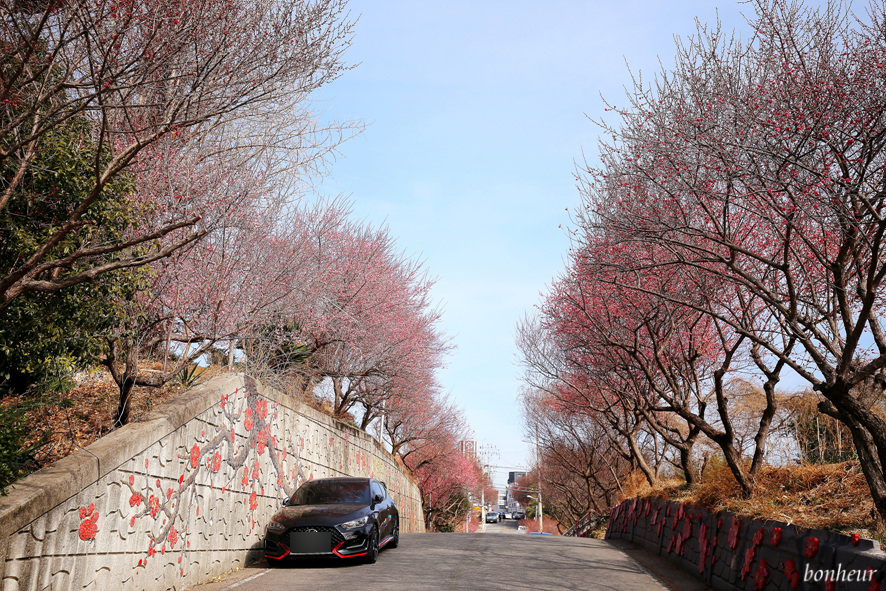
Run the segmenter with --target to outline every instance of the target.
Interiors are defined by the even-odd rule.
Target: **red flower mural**
[[[804,549],[804,554],[806,557],[811,559],[815,557],[818,551],[819,546],[819,542],[817,538],[813,537],[807,537]]]
[[[152,495],[149,498],[148,503],[149,511],[152,518],[156,518],[159,513],[159,500],[156,496]]]
[[[98,531],[97,522],[100,514],[94,509],[94,504],[91,504],[87,507],[81,507],[79,510],[79,517],[83,520],[80,525],[78,531],[79,538],[84,541],[90,540],[94,540]]]
[[[146,564],[156,553],[191,546],[186,534],[188,517],[181,514],[183,510],[201,515],[201,507],[192,503],[195,499],[193,489],[197,484],[201,467],[212,473],[216,484],[209,483],[212,489],[223,494],[242,476],[243,489],[248,492],[252,488],[247,500],[249,510],[255,511],[259,508],[258,495],[264,493],[266,484],[262,478],[268,478],[290,494],[295,491],[290,482],[290,466],[282,466],[281,454],[275,453],[263,456],[269,441],[278,442],[272,435],[271,426],[259,422],[268,416],[270,404],[247,385],[246,404],[223,397],[228,404],[220,410],[223,417],[221,424],[213,433],[207,428],[199,441],[192,441],[178,455],[187,468],[184,473],[177,471],[179,487],[168,487],[168,473],[145,473],[144,486],[136,489],[137,474],[127,474],[120,482],[129,493],[128,501],[133,510],[124,518],[130,527],[136,527],[138,520],[149,516],[157,521],[147,525],[150,542],[142,562]],[[79,508],[79,513],[82,521],[79,531],[80,539],[94,539],[98,531],[98,515],[93,506]],[[291,460],[296,464],[291,471],[291,479],[295,484],[306,479],[297,454],[290,450]],[[231,445],[237,441],[236,432],[243,433],[241,425],[247,427],[247,436],[239,438],[242,445]],[[282,441],[278,451],[284,451],[294,442]],[[252,526],[257,527],[255,520],[249,519]],[[151,463],[146,459],[146,468]]]
[[[265,429],[261,429],[257,434],[256,439],[256,453],[260,455],[264,453],[267,441],[267,437]]]
[[[192,468],[197,468],[199,464],[200,456],[200,447],[195,443],[191,450],[190,455],[190,464]]]
[[[866,572],[870,577],[870,583],[868,587],[868,591],[881,591],[881,584],[873,578],[876,573],[869,567]]]
[[[168,534],[167,539],[172,547],[173,546],[177,545],[178,541],[178,533],[175,527],[172,525]]]
[[[783,569],[785,577],[793,589],[797,589],[800,584],[800,575],[796,568],[795,563],[790,559],[786,559],[783,564]]]
[[[700,527],[699,536],[699,557],[698,570],[699,574],[703,574],[710,547],[709,541],[707,537],[708,532],[707,523],[702,523]]]
[[[773,547],[777,547],[780,543],[782,538],[782,530],[779,526],[773,529],[770,538],[770,542]]]
[[[734,550],[737,547],[738,543],[741,526],[741,522],[735,517],[733,517],[732,523],[729,531],[728,538],[730,549]]]
[[[267,400],[261,397],[256,404],[256,410],[260,420],[264,420],[268,413],[268,407]]]
[[[756,558],[757,546],[752,544],[745,552],[744,561],[741,570],[741,579],[744,580],[746,579],[751,570],[753,562]]]
[[[770,573],[766,561],[760,558],[757,569],[754,575],[754,587],[755,591],[763,591]]]

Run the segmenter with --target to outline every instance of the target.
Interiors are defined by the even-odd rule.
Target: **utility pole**
[[[538,474],[538,509],[537,513],[539,532],[543,532],[543,514],[542,491],[542,478],[540,457],[538,429],[536,426],[536,463]]]

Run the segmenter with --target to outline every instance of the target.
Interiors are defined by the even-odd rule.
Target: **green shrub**
[[[35,443],[25,446],[25,443],[32,432],[32,428],[26,416],[27,411],[32,408],[33,403],[15,403],[7,405],[0,405],[0,494],[4,495],[8,494],[7,487],[15,481],[33,471],[37,467],[33,456],[47,441],[48,437],[44,436]]]

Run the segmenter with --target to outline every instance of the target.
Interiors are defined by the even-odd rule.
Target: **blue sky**
[[[320,191],[329,197],[341,193],[353,200],[355,216],[375,224],[387,223],[401,248],[424,260],[430,273],[439,278],[433,294],[444,308],[443,327],[457,347],[439,381],[464,411],[479,443],[496,447],[494,483],[503,486],[509,470],[527,466],[532,453],[524,438],[517,398],[520,386],[514,339],[515,324],[540,301],[540,294],[563,266],[568,244],[569,209],[580,201],[573,175],[575,161],[595,161],[598,129],[590,120],[604,116],[602,96],[618,106],[631,79],[626,65],[648,78],[658,70],[658,60],[670,67],[674,51],[674,35],[687,36],[695,32],[695,19],[714,24],[718,13],[725,30],[747,31],[741,13],[750,7],[731,2],[693,1],[440,1],[350,0],[351,15],[360,17],[347,59],[360,65],[323,90],[319,104],[329,118],[360,119],[369,124],[363,134],[341,146],[342,153]]]

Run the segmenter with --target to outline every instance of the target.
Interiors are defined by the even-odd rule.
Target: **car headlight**
[[[271,520],[267,526],[267,530],[271,532],[281,532],[287,529],[285,525],[277,521]]]
[[[346,522],[338,526],[344,529],[354,529],[362,527],[366,525],[368,521],[368,516],[365,516],[358,519]]]

